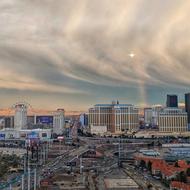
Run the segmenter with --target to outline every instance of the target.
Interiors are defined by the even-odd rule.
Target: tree
[[[143,160],[141,160],[140,163],[140,167],[145,168],[146,166],[146,162]]]
[[[153,141],[147,145],[149,146],[147,147],[153,147],[154,145],[154,141]]]
[[[178,161],[176,161],[174,165],[175,167],[179,167]]]
[[[158,146],[161,147],[162,145],[162,144],[159,140],[158,142]]]
[[[189,167],[186,171],[186,174],[189,178],[190,174],[190,169]]]
[[[187,181],[187,177],[184,171],[183,171],[179,173],[178,173],[176,177],[176,180],[182,182],[186,183]]]
[[[4,176],[4,173],[5,175],[8,171],[8,167],[9,168],[7,163],[1,163],[0,166],[0,177]]]
[[[147,167],[150,172],[152,169],[152,162],[148,161]]]
[[[151,189],[153,187],[152,184],[148,184],[147,187],[149,189]]]

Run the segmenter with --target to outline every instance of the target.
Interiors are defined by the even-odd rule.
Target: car
[[[153,176],[154,179],[160,180],[162,178],[159,176]]]

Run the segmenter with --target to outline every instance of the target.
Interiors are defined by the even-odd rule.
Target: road
[[[42,179],[46,177],[47,177],[53,173],[57,172],[56,171],[61,169],[62,168],[66,167],[66,163],[73,161],[74,159],[79,157],[82,154],[87,151],[88,151],[88,146],[82,146],[84,147],[79,147],[81,148],[66,151],[63,155],[59,156],[49,163],[43,167],[38,170],[38,175],[40,175]],[[43,174],[46,173],[46,175]]]
[[[142,173],[142,171],[137,171],[139,170],[133,169],[135,168],[127,164],[124,164],[124,170],[137,184],[143,188],[143,189],[148,190],[147,185],[150,184],[152,185],[154,190],[168,190],[170,189],[166,187],[158,180],[156,180],[150,176],[145,175],[147,176],[145,177]]]
[[[66,163],[69,162],[78,157],[86,151],[88,150],[88,145],[81,147],[65,151],[63,154],[55,158],[55,159],[39,168],[37,168],[38,184],[40,184],[40,180],[44,179],[55,173],[56,173],[56,171],[62,168],[66,167]],[[19,175],[13,179],[12,179],[9,181],[11,182],[6,185],[2,185],[1,184],[0,189],[5,189],[10,187],[8,186],[17,187],[17,185],[20,189],[21,183],[22,175]],[[34,177],[33,170],[31,167],[31,188],[34,181]],[[28,186],[27,181],[27,177],[28,173],[26,173],[25,176],[25,188],[26,190]],[[13,185],[10,185],[11,184]]]

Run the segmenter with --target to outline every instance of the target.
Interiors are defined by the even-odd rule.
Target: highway
[[[84,153],[89,150],[88,147],[89,146],[83,146],[78,149],[70,150],[66,151],[63,155],[59,156],[49,163],[43,167],[39,170],[38,169],[38,174],[42,180],[43,179],[46,178],[54,173],[56,173],[56,171],[62,169],[60,168],[68,167],[65,165],[69,162],[71,162],[76,158],[77,158]]]
[[[65,152],[61,155],[55,158],[55,159],[39,168],[37,168],[38,184],[40,184],[40,181],[47,178],[61,168],[67,167],[66,164],[66,163],[71,161],[78,157],[82,154],[89,150],[87,145],[85,146],[69,150]],[[21,188],[22,174],[10,179],[6,184],[2,184],[0,185],[0,189],[10,189],[11,186],[17,187]],[[25,176],[24,185],[24,189],[26,189],[28,188],[28,184],[27,179],[28,174],[27,172],[23,175]],[[31,173],[30,171],[31,179],[31,189],[34,181],[34,171],[31,167]]]
[[[91,165],[84,168],[89,170],[96,169],[97,175],[100,173],[109,173],[110,170],[118,167],[118,158],[113,155],[113,151],[118,151],[117,147],[119,144],[119,142],[126,145],[126,143],[130,145],[134,145],[138,146],[140,144],[144,144],[144,142],[148,143],[154,141],[149,139],[143,139],[109,138],[111,137],[105,138],[83,137],[79,137],[80,141],[83,141],[85,145],[80,146],[79,148],[75,147],[70,149],[66,148],[64,152],[49,162],[37,168],[36,173],[38,177],[37,185],[40,185],[40,181],[47,179],[55,174],[59,171],[65,169],[70,169],[71,167],[66,164],[76,160],[83,154],[89,150],[91,150],[90,146],[94,146],[95,144],[97,150],[99,148],[103,150],[104,154],[104,160],[98,161],[94,163],[89,161]],[[137,184],[143,188],[143,189],[147,190],[147,184],[152,184],[155,190],[167,189],[158,181],[158,182],[151,178],[147,178],[140,172],[128,165],[123,169],[125,173],[135,180]],[[21,186],[23,173],[10,180],[10,182],[5,186],[0,186],[0,189],[5,189],[9,188],[10,183],[14,186]],[[31,177],[30,181],[31,187],[35,188],[33,186],[35,180],[34,173],[34,168],[31,168]],[[27,177],[28,173],[25,173],[24,187],[23,190],[28,189],[28,184]],[[92,189],[94,188],[93,183],[92,176],[90,176],[89,179]],[[99,185],[103,188],[103,183],[101,183],[103,178],[100,176],[97,178],[101,178]],[[117,145],[115,147],[102,146],[108,144]],[[79,169],[81,165],[77,165],[74,169]],[[159,141],[156,138],[155,141]],[[129,147],[132,148],[132,146]],[[85,161],[88,162],[88,160]]]
[[[159,141],[163,141],[163,139],[151,138],[124,138],[116,137],[118,138],[112,137],[77,137],[81,140],[86,142],[90,142],[94,144],[97,143],[104,143],[108,141],[111,143],[117,142],[116,143],[120,141],[123,142],[128,142],[126,141],[133,143],[149,143],[155,141],[153,142],[157,142],[159,139]]]

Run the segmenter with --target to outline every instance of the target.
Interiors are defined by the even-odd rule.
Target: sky
[[[25,101],[37,108],[54,109],[62,107],[68,110],[84,110],[97,103],[108,103],[117,98],[122,103],[130,103],[138,105],[165,104],[167,94],[179,94],[179,101],[183,101],[185,92],[190,92],[190,1],[185,0],[64,0],[0,0],[0,107],[9,107],[16,102]]]

